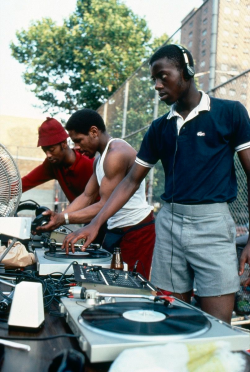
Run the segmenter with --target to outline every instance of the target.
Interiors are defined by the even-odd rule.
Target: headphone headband
[[[189,64],[189,61],[188,56],[186,51],[182,46],[175,44],[175,46],[181,50],[184,59],[185,65],[183,70],[184,74],[184,77],[187,79],[191,79],[195,74],[195,72],[194,67]]]

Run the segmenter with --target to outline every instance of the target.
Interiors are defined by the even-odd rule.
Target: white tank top
[[[135,193],[123,207],[107,221],[108,229],[119,228],[136,225],[137,224],[147,217],[153,208],[153,207],[148,204],[146,200],[145,189],[145,180],[143,180],[139,188]],[[107,151],[111,142],[115,140],[122,141],[126,143],[130,146],[127,142],[121,139],[117,138],[112,138],[108,142],[102,155],[98,158],[96,166],[96,174],[99,186],[100,186],[102,179],[105,175],[103,165]]]

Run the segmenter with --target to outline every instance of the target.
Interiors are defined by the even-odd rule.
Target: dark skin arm
[[[130,171],[120,184],[116,187],[112,194],[98,215],[92,220],[90,224],[82,229],[82,233],[81,237],[85,239],[85,242],[81,250],[83,250],[95,239],[102,224],[112,216],[126,204],[126,203],[136,191],[139,187],[141,183],[146,176],[150,169],[142,166],[136,163],[135,162]]]
[[[248,147],[248,149],[238,152],[238,155],[242,166],[245,172],[247,177],[248,197],[248,205],[249,215],[250,213],[250,150]],[[250,266],[250,234],[248,240],[248,241],[242,253],[240,260],[239,274],[240,276],[242,275],[244,271],[244,267],[247,262]],[[250,285],[250,278],[249,278],[245,281],[244,285],[246,286]],[[250,222],[250,217],[249,220]]]
[[[65,222],[64,213],[68,213],[70,221],[70,223],[83,223],[88,222],[88,220],[84,220],[84,216],[76,212],[85,208],[94,203],[98,195],[99,191],[99,186],[95,174],[93,174],[88,182],[85,189],[83,193],[78,197],[61,213],[56,213],[52,211],[47,211],[42,214],[45,215],[49,215],[50,219],[49,223],[43,226],[37,228],[38,231],[49,231],[53,230],[66,223]]]
[[[69,219],[74,221],[81,222],[87,222],[92,220],[99,212],[103,207],[116,187],[123,179],[127,173],[134,161],[136,154],[135,150],[131,147],[126,144],[121,142],[112,143],[104,161],[104,169],[105,175],[102,180],[100,187],[100,201],[80,211],[73,213],[69,215]],[[84,232],[85,228],[82,228],[68,235],[67,236],[64,241],[62,247],[68,253],[70,247],[73,253],[74,251],[74,244],[80,239],[84,237]]]

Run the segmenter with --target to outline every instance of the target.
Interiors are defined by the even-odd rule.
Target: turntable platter
[[[69,254],[67,254],[63,251],[61,249],[57,249],[56,252],[50,253],[52,252],[47,251],[44,253],[44,257],[49,260],[60,262],[71,263],[73,259],[78,261],[81,260],[87,263],[91,261],[97,262],[95,263],[102,262],[108,260],[110,260],[111,256],[111,254],[105,250],[101,249],[96,250],[91,248],[88,249],[87,249],[83,252],[79,250],[76,250],[75,253],[69,252]]]
[[[105,304],[92,307],[87,309],[82,312],[79,318],[79,323],[84,327],[101,334],[133,340],[141,341],[152,340],[152,335],[155,340],[170,339],[180,339],[194,337],[202,334],[209,330],[211,326],[210,322],[201,312],[187,308],[178,306],[167,307],[160,303],[138,302],[118,302],[120,303]]]

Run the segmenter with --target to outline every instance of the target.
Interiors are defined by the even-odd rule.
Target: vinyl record
[[[79,320],[80,324],[91,329],[95,332],[106,334],[118,337],[140,340],[147,340],[151,337],[162,338],[168,337],[173,338],[187,338],[204,333],[209,329],[211,325],[208,319],[199,311],[184,307],[176,306],[166,307],[163,303],[139,302],[134,302],[123,302],[99,305],[85,310],[81,313]]]
[[[72,262],[72,260],[83,260],[84,262],[93,261],[100,262],[98,261],[108,260],[111,258],[111,254],[105,250],[104,249],[100,249],[96,250],[91,248],[87,248],[84,252],[80,251],[81,250],[76,249],[75,253],[69,252],[69,254],[67,254],[63,251],[61,249],[57,249],[55,253],[50,253],[52,252],[47,251],[44,253],[44,257],[48,259],[53,261],[64,262]]]

